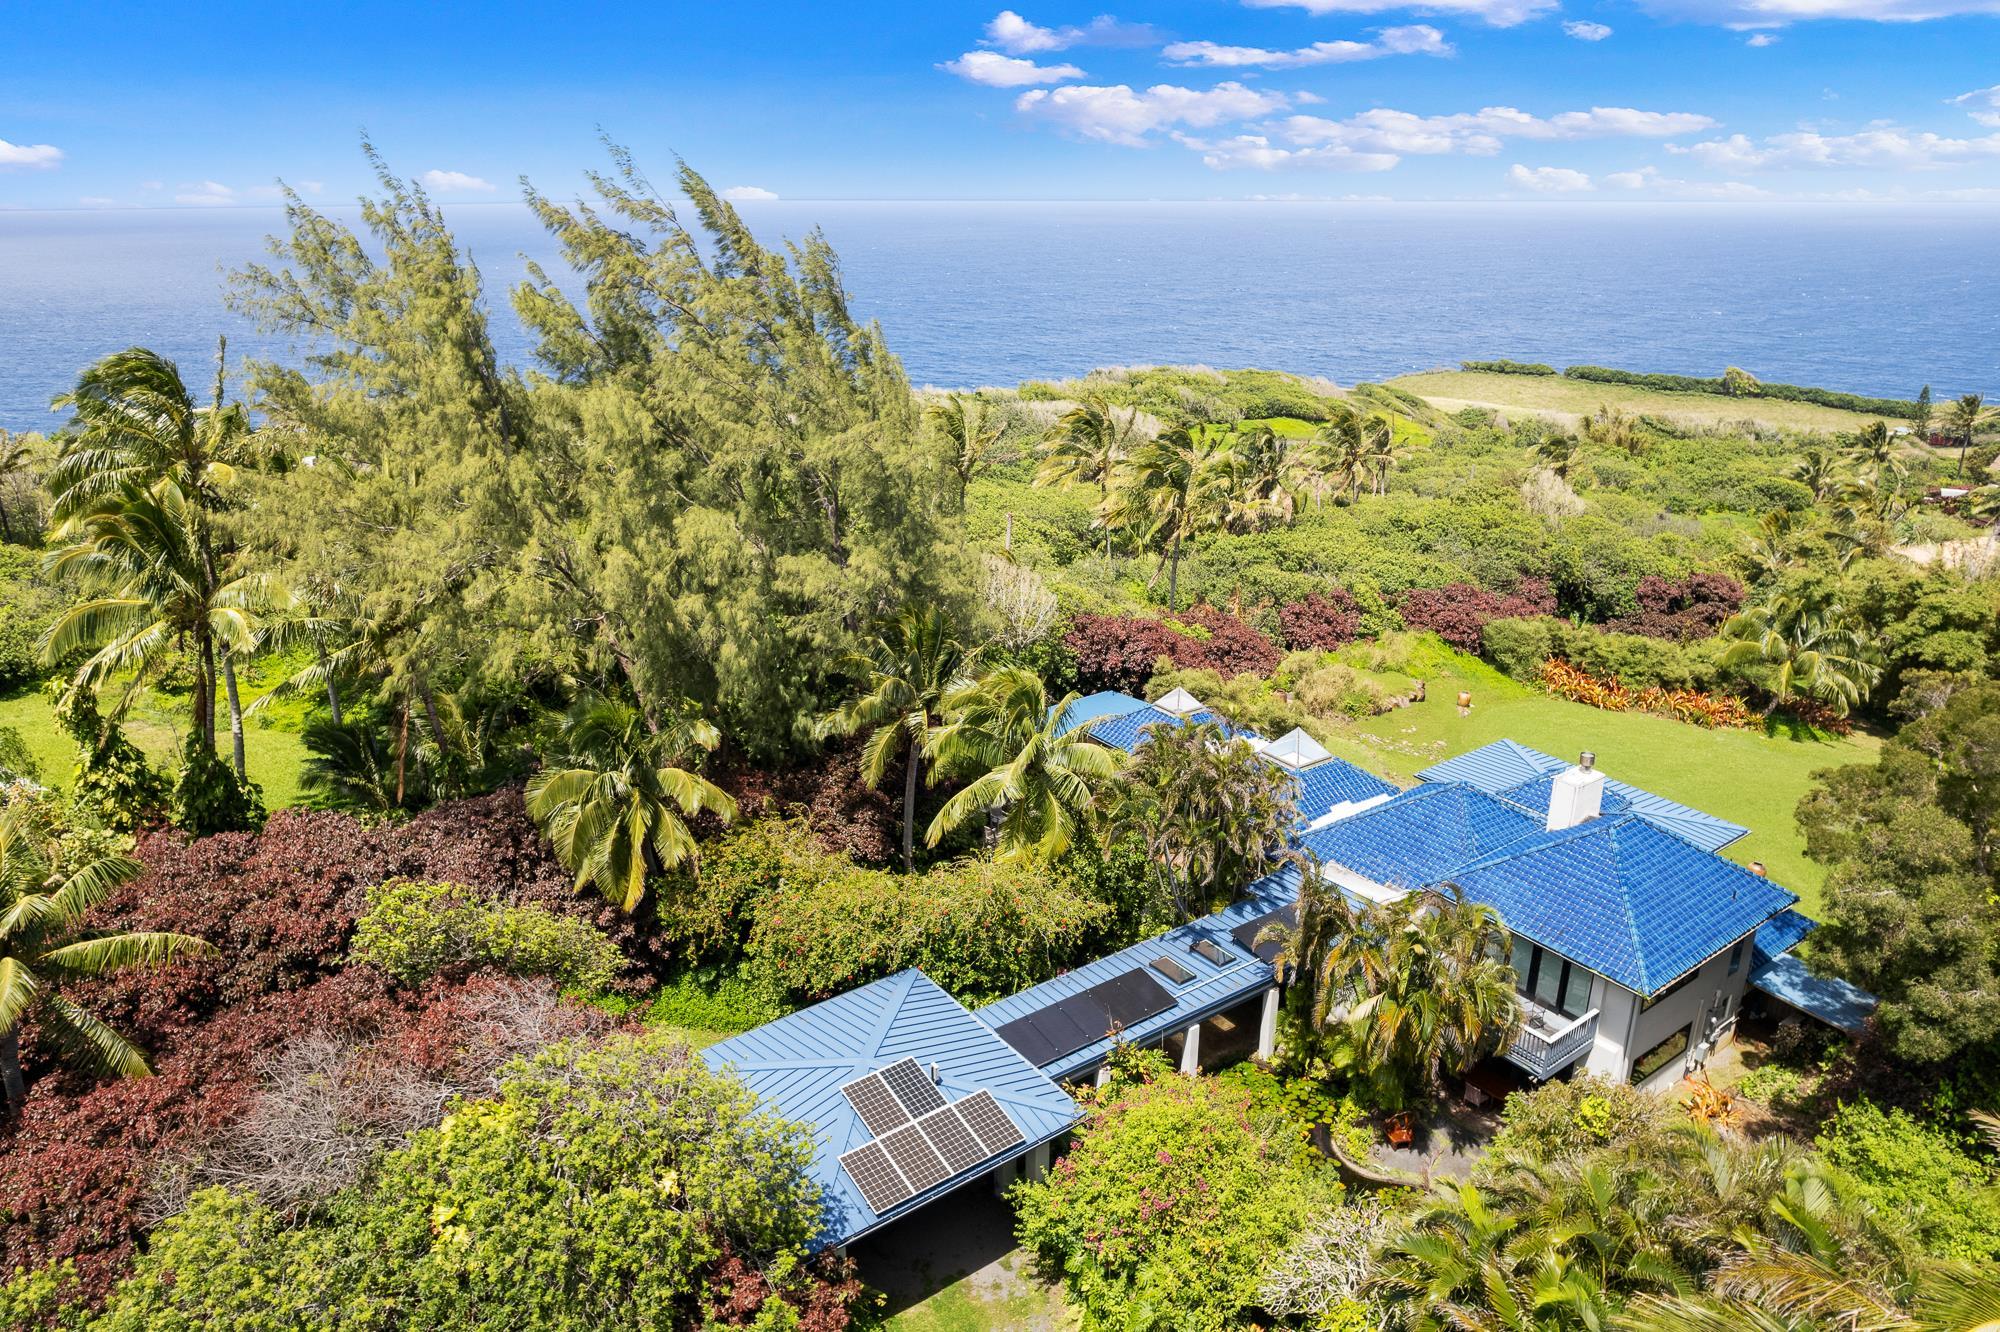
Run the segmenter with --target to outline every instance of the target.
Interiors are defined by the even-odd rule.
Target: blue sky
[[[553,193],[577,189],[601,128],[663,173],[677,152],[719,185],[786,198],[1202,199],[1391,197],[1409,199],[2000,199],[2000,0],[1442,0],[1423,6],[1376,0],[1131,0],[1102,15],[1095,5],[1018,0],[1019,10],[968,4],[691,3],[456,6],[407,1],[329,6],[16,5],[0,17],[8,73],[0,85],[0,207],[202,207],[268,204],[277,179],[332,202],[368,188],[356,138],[364,127],[396,168],[451,201],[511,200],[523,174]]]

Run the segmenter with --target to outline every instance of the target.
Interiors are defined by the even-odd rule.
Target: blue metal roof
[[[1344,802],[1360,802],[1380,796],[1395,796],[1401,789],[1376,775],[1338,758],[1330,756],[1294,774],[1296,802],[1301,821],[1308,822],[1327,814],[1334,805]]]
[[[1642,817],[1627,815],[1594,819],[1568,829],[1531,836],[1449,875],[1472,899],[1496,908],[1509,928],[1641,994],[1653,995],[1798,901],[1795,895],[1745,868],[1686,841]]]
[[[1142,704],[1139,708],[1115,715],[1109,715],[1091,725],[1089,734],[1093,739],[1132,752],[1144,741],[1144,728],[1158,724],[1174,725],[1209,723],[1219,724],[1227,735],[1251,737],[1251,733],[1237,730],[1212,711],[1204,708],[1186,716],[1174,714],[1149,704]]]
[[[1773,959],[1751,973],[1750,983],[1771,996],[1839,1029],[1852,1033],[1861,1031],[1878,1004],[1876,997],[1844,980],[1812,974],[1802,959],[1788,953]]]
[[[1335,863],[1384,886],[1408,890],[1439,882],[1457,869],[1541,831],[1542,823],[1510,805],[1461,782],[1438,782],[1408,790],[1379,805],[1303,835],[1300,845],[1322,863]]]
[[[1147,1043],[1242,1002],[1272,985],[1272,967],[1231,936],[1234,929],[1296,902],[1300,880],[1296,867],[1260,879],[1243,898],[1222,911],[1144,941],[982,1008],[976,1016],[996,1029],[1133,970],[1140,970],[1174,997],[1174,1007],[1125,1029],[1118,1038],[1129,1043]],[[1051,1078],[1070,1078],[1102,1062],[1115,1044],[1109,1036],[1045,1064],[1041,1070]],[[1169,957],[1193,975],[1191,980],[1177,985],[1149,965],[1153,958]],[[1201,939],[1215,945],[1228,960],[1220,965],[1190,950]]]
[[[1119,691],[1101,691],[1078,699],[1070,706],[1060,733],[1065,734],[1074,729],[1105,718],[1120,716],[1148,707],[1144,701]]]
[[[952,1102],[987,1089],[1027,1138],[1022,1150],[1057,1136],[1082,1115],[1074,1101],[935,983],[914,968],[866,985],[707,1048],[702,1055],[712,1068],[730,1067],[769,1110],[812,1131],[814,1151],[811,1172],[824,1197],[819,1245],[843,1244],[893,1217],[904,1214],[993,1168],[990,1159],[878,1215],[869,1208],[838,1158],[873,1137],[840,1089],[850,1082],[907,1057],[939,1066],[942,1093]]]
[[[1545,816],[1548,806],[1548,780],[1568,766],[1565,761],[1504,738],[1419,771],[1419,781],[1462,781]],[[1705,850],[1716,851],[1747,834],[1747,828],[1607,777],[1604,812],[1607,816],[1626,808]]]
[[[1754,938],[1752,960],[1753,970],[1761,967],[1792,950],[1818,927],[1818,923],[1794,909],[1790,909],[1776,915],[1758,929]]]

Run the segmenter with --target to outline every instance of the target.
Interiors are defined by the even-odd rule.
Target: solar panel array
[[[1175,1006],[1174,998],[1141,968],[1135,968],[997,1028],[997,1034],[1038,1068]]]
[[[896,1206],[1025,1142],[1024,1134],[987,1090],[951,1104],[915,1059],[906,1059],[848,1084],[841,1089],[875,1139],[839,1157],[871,1211],[881,1216]]]
[[[1232,939],[1266,963],[1275,958],[1283,945],[1276,935],[1259,943],[1259,937],[1268,928],[1274,926],[1297,927],[1297,914],[1296,905],[1288,905],[1253,919],[1232,930]]]

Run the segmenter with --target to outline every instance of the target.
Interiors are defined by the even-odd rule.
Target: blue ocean
[[[2000,391],[2000,210],[1985,206],[1509,205],[1369,203],[1049,203],[777,202],[746,206],[745,217],[771,243],[821,227],[840,253],[857,310],[880,321],[915,383],[966,387],[1072,374],[1102,365],[1177,362],[1280,368],[1350,382],[1495,357],[1713,375],[1734,363],[1764,378],[1884,395]],[[263,256],[264,238],[282,223],[275,208],[206,211],[0,212],[0,426],[25,430],[55,425],[47,404],[92,359],[134,343],[178,358],[192,381],[205,381],[216,334],[229,334],[233,356],[286,353],[226,309],[226,272]],[[502,354],[525,364],[531,352],[503,297],[530,257],[557,267],[552,245],[520,206],[497,204],[446,210],[487,280]]]

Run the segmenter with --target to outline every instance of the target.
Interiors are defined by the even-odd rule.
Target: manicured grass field
[[[1513,375],[1484,372],[1442,371],[1402,376],[1389,382],[1392,386],[1418,395],[1449,412],[1469,405],[1514,412],[1527,411],[1573,417],[1594,413],[1601,404],[1631,412],[1715,424],[1749,421],[1772,427],[1835,432],[1853,431],[1878,418],[1811,404],[1767,399],[1740,399],[1716,395],[1669,393],[1623,385],[1595,383],[1554,376]]]
[[[1363,720],[1328,746],[1341,756],[1401,781],[1412,781],[1418,769],[1503,737],[1565,759],[1590,749],[1605,773],[1752,829],[1724,853],[1739,861],[1762,860],[1774,880],[1800,895],[1807,914],[1817,914],[1824,869],[1806,859],[1793,814],[1798,802],[1813,787],[1812,774],[1824,768],[1874,760],[1880,740],[1860,733],[1841,740],[1799,740],[1748,730],[1707,730],[1648,714],[1608,712],[1536,692],[1471,659],[1460,658],[1456,677],[1430,679],[1426,702]],[[1470,688],[1474,701],[1469,716],[1458,716],[1456,694]]]
[[[296,731],[263,724],[255,717],[246,720],[245,751],[247,775],[262,788],[264,806],[272,811],[299,803],[300,777],[308,752]],[[0,699],[0,726],[17,729],[35,756],[44,785],[66,788],[76,757],[74,745],[56,725],[50,705],[39,690],[33,689]],[[125,719],[125,733],[157,766],[166,770],[183,737],[186,715],[182,699],[157,699],[150,695],[142,698]],[[229,742],[225,723],[218,736],[218,748],[227,758]],[[103,696],[107,707],[115,695],[107,690]]]

